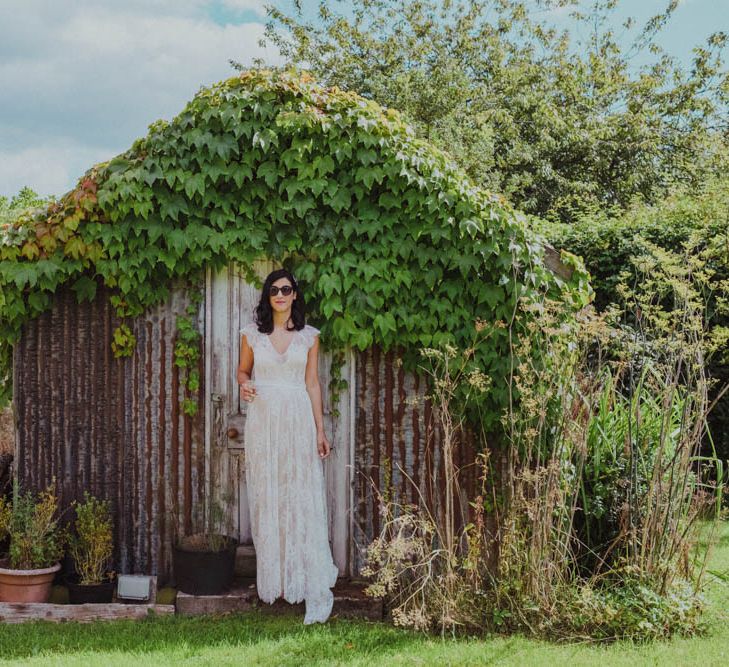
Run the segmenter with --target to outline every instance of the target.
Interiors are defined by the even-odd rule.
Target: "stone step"
[[[254,545],[242,544],[237,547],[235,565],[235,577],[256,578],[256,557]]]
[[[231,591],[221,595],[209,596],[199,596],[178,592],[176,602],[177,614],[185,615],[216,614],[237,611],[247,611],[257,608],[270,613],[285,613],[293,611],[304,614],[304,603],[292,605],[280,599],[269,605],[261,602],[256,595],[255,583],[248,580],[239,580]],[[382,600],[370,598],[364,594],[364,583],[340,578],[334,589],[334,602],[332,617],[374,620],[382,620],[384,611]]]

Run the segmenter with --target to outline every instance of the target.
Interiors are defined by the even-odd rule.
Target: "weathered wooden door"
[[[216,501],[230,513],[231,522],[241,544],[251,543],[249,510],[245,474],[245,444],[243,436],[247,404],[240,399],[236,376],[240,346],[240,329],[253,320],[253,312],[260,296],[260,289],[246,282],[243,272],[233,264],[214,274],[209,270],[206,279],[205,351],[206,361],[206,496]],[[329,388],[331,354],[321,351],[319,365],[319,374],[322,387],[325,423],[328,435],[335,448],[324,464],[327,483],[329,533],[334,559],[342,574],[351,574],[352,552],[352,533],[351,526],[353,429],[351,400],[354,395],[354,354],[346,355],[342,375],[349,383],[348,389],[342,392],[338,401],[339,416],[333,417]],[[258,262],[253,268],[261,280],[275,267],[269,262]]]

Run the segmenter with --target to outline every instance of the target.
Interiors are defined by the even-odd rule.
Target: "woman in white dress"
[[[270,604],[280,596],[291,603],[306,601],[305,623],[325,622],[332,611],[334,585],[339,572],[332,558],[328,537],[326,498],[322,460],[329,456],[331,447],[324,430],[321,392],[318,375],[318,330],[305,324],[303,297],[292,274],[280,268],[266,277],[255,315],[256,322],[241,329],[240,361],[237,374],[242,399],[249,402],[244,433],[246,452],[246,475],[253,537],[257,560],[257,592],[260,599]]]

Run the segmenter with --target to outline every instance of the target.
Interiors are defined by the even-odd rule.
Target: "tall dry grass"
[[[503,419],[506,442],[506,473],[496,487],[487,454],[481,457],[483,487],[479,496],[471,500],[473,521],[465,524],[457,509],[460,492],[451,447],[463,427],[463,405],[454,401],[460,385],[475,389],[465,394],[475,398],[491,384],[469,365],[469,350],[424,350],[434,403],[445,434],[443,453],[446,486],[441,515],[422,498],[417,506],[396,505],[389,497],[381,498],[383,529],[368,551],[368,573],[373,580],[369,593],[387,596],[395,623],[419,629],[444,632],[512,629],[549,637],[600,638],[663,636],[697,629],[701,608],[700,593],[706,552],[697,547],[698,517],[720,507],[722,466],[715,457],[700,456],[709,406],[705,359],[712,347],[706,339],[701,267],[689,253],[678,257],[647,246],[633,283],[622,285],[622,306],[599,316],[589,309],[571,318],[560,303],[548,300],[518,303],[527,326],[510,327],[513,365],[508,383],[512,399]],[[488,531],[485,510],[495,512],[497,531]]]

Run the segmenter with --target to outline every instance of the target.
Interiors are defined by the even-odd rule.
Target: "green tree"
[[[403,112],[419,134],[452,154],[480,186],[505,194],[521,210],[568,223],[581,213],[611,207],[625,208],[636,196],[650,203],[659,200],[674,182],[699,183],[708,172],[725,169],[725,161],[716,159],[714,150],[729,128],[727,108],[729,81],[722,57],[728,36],[718,31],[694,49],[693,65],[687,71],[659,47],[656,38],[678,6],[678,0],[667,0],[666,9],[639,27],[631,18],[623,26],[631,40],[625,45],[614,29],[618,0],[421,0],[405,3],[395,0],[321,0],[315,20],[302,0],[297,0],[287,9],[270,6],[267,36],[291,63],[305,63],[322,83],[352,90]],[[559,32],[547,22],[549,9],[568,9],[578,28],[573,33]]]
[[[0,224],[8,223],[15,219],[21,212],[32,208],[41,207],[53,200],[53,197],[40,197],[34,190],[27,186],[23,186],[17,194],[9,198],[5,196],[0,196]]]

